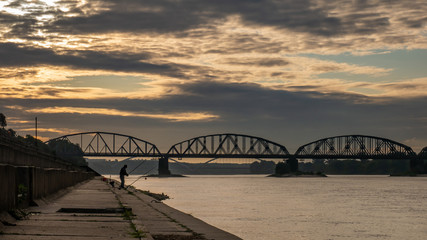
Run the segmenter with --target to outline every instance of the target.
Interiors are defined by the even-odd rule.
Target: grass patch
[[[135,216],[132,211],[128,210],[127,208],[123,208],[124,210],[123,214],[122,212],[123,219],[128,220],[136,219],[135,218]]]
[[[156,237],[154,236],[152,237],[156,240],[207,240],[203,235],[195,232],[188,227],[183,224],[179,222],[175,219],[165,213],[158,210],[159,209],[153,208],[157,211],[163,215],[171,220],[171,222],[173,222],[186,229],[186,232],[188,232],[192,234],[191,236],[170,235],[157,235]]]
[[[131,230],[131,231],[129,234],[134,238],[139,238],[137,239],[145,238],[146,236],[146,234],[144,232],[137,229],[135,224],[131,221],[136,218],[132,211],[125,207],[121,201],[116,197],[118,199],[120,207],[124,209],[124,211],[122,214],[123,219],[128,220],[130,224]]]
[[[22,220],[27,219],[30,214],[27,212],[21,209],[11,209],[13,210],[9,210],[8,212],[11,216],[17,220]]]
[[[155,199],[159,201],[162,201],[170,198],[169,196],[163,193],[159,194],[157,193],[153,193],[149,191],[141,190],[137,190],[140,191],[142,193],[154,198]]]
[[[139,238],[139,239],[147,237],[146,236],[146,235],[143,231],[137,230],[135,225],[132,223],[131,222],[131,227],[133,231],[132,233],[131,231],[131,236],[135,238]]]

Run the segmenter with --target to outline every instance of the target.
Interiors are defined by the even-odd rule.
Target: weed
[[[132,212],[132,211],[127,210],[129,209],[124,208],[124,213],[123,211],[122,215],[125,220],[131,220],[135,218],[135,216]]]
[[[140,238],[145,238],[146,236],[146,235],[143,231],[137,230],[135,225],[132,223],[131,222],[131,227],[133,231],[131,234],[132,237],[142,239]]]
[[[29,218],[28,217],[29,213],[28,213],[21,209],[11,209],[13,210],[9,210],[8,212],[11,216],[17,220],[21,220]]]
[[[152,197],[157,200],[160,201],[165,200],[170,198],[169,196],[163,193],[159,194],[157,193],[153,193],[149,191],[141,190],[137,190],[140,192]]]
[[[28,189],[25,185],[21,184],[19,184],[18,187],[18,196],[17,194],[18,199],[18,203],[20,204],[24,202],[27,198],[28,193]]]
[[[123,219],[128,220],[130,224],[130,226],[132,230],[130,233],[130,234],[132,237],[141,239],[146,237],[145,233],[139,230],[137,230],[136,225],[131,221],[136,218],[132,211],[125,207],[121,201],[116,197],[119,202],[120,207],[124,209],[124,212],[122,213]]]

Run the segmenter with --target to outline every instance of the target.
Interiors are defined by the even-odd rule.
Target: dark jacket
[[[122,167],[120,171],[120,176],[125,176],[123,175],[129,176],[127,172],[126,171],[126,167]]]

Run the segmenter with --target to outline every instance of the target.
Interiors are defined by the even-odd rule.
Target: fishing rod
[[[126,189],[131,186],[136,182],[143,177],[145,177],[146,174],[150,172],[155,168],[158,166],[154,166],[154,167],[150,169],[150,170],[146,172],[142,175],[139,177],[133,182],[129,185],[128,185],[124,188]]]
[[[144,160],[132,170],[128,173],[128,175],[132,173],[133,172],[138,168],[144,163],[148,160]],[[111,180],[111,172],[110,174],[110,183],[114,188],[114,181]],[[128,158],[127,158],[124,160],[122,161],[125,161],[136,157],[130,157]],[[110,168],[111,170],[111,165]]]
[[[131,171],[127,174],[130,174],[138,168],[144,163],[147,161],[145,160],[142,161],[142,162]]]

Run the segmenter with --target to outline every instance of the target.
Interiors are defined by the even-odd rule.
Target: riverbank
[[[93,179],[65,190],[60,194],[37,202],[38,207],[31,207],[25,211],[29,214],[22,220],[16,220],[9,216],[3,216],[0,226],[0,239],[13,239],[17,240],[26,239],[77,239],[81,240],[92,239],[98,240],[103,239],[136,239],[160,240],[173,239],[182,240],[205,239],[241,239],[229,233],[208,224],[185,213],[179,211],[139,191],[132,189],[127,190],[114,188],[100,177]]]

